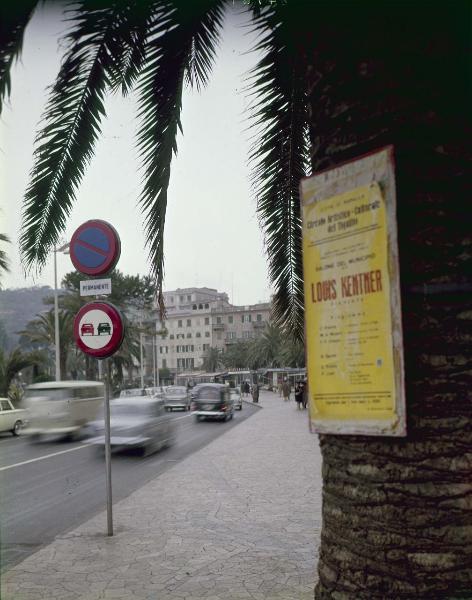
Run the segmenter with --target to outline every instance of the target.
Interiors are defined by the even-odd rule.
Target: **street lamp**
[[[59,320],[58,297],[57,274],[57,260],[56,256],[58,252],[68,253],[69,243],[65,243],[58,248],[54,245],[54,308],[55,312],[54,316],[55,322],[55,381],[61,381],[60,356],[60,341]]]

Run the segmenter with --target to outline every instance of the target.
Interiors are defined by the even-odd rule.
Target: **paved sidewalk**
[[[156,600],[312,600],[320,523],[321,488],[320,461],[317,437],[308,433],[307,413],[297,410],[294,402],[285,402],[274,393],[262,391],[260,399],[261,410],[114,506],[115,536],[106,537],[106,512],[102,513],[29,557],[2,576],[1,600],[94,600],[109,599]]]

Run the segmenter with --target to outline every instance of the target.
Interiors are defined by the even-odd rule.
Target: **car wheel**
[[[22,422],[19,420],[17,421],[16,421],[12,430],[12,434],[15,436],[19,436],[19,432],[22,426]]]

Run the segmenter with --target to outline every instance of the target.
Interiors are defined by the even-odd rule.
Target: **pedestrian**
[[[298,382],[295,387],[295,399],[297,406],[298,411],[302,408],[303,398],[303,384],[299,382]]]
[[[306,409],[307,407],[308,395],[308,389],[307,380],[305,379],[302,383],[302,393],[303,391],[302,397],[302,401],[303,409]]]
[[[290,384],[285,377],[283,384],[282,385],[282,391],[284,399],[284,401],[288,401],[290,398],[290,394],[291,388]]]
[[[246,396],[249,396],[250,392],[250,386],[248,381],[246,380],[244,384],[244,392]]]
[[[258,403],[259,397],[259,388],[257,383],[254,383],[252,387],[252,393],[253,401],[254,403]]]
[[[279,397],[282,397],[282,383],[283,382],[279,381],[277,386]]]

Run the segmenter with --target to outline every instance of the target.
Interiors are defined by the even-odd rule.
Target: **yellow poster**
[[[310,404],[310,416],[314,430],[338,433],[356,433],[404,435],[403,411],[399,409],[399,398],[403,398],[402,379],[395,370],[402,367],[397,358],[392,319],[392,280],[395,276],[389,251],[389,217],[385,195],[380,181],[372,181],[343,191],[343,186],[327,186],[327,193],[316,196],[317,186],[309,183],[302,188],[303,242],[304,283],[308,384]],[[364,181],[365,177],[349,177],[346,182]],[[329,195],[334,190],[339,193]]]

